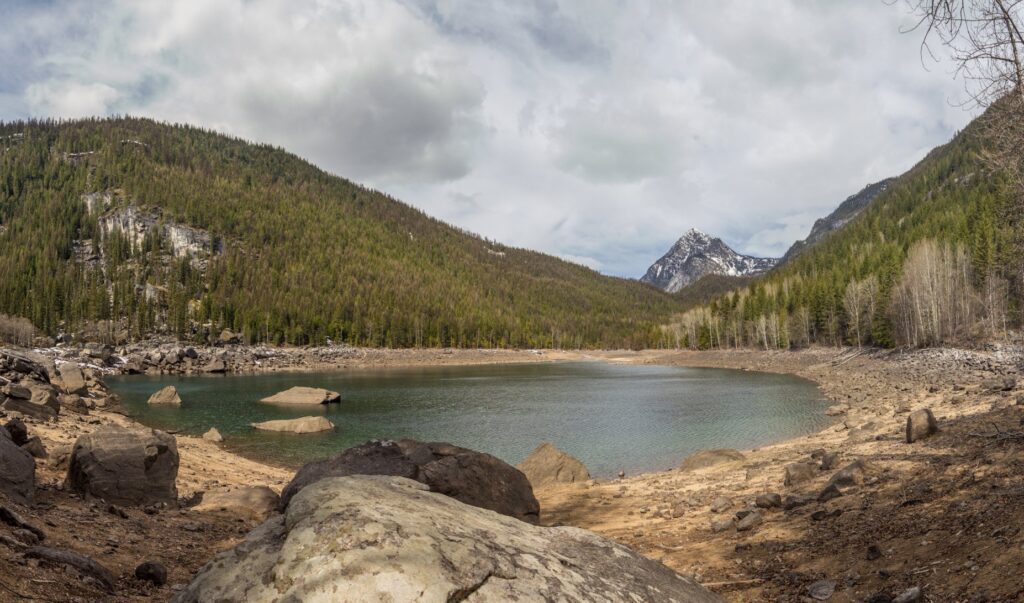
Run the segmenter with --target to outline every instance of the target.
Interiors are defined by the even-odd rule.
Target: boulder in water
[[[347,599],[382,601],[605,601],[665,601],[683,603],[710,603],[722,600],[692,580],[619,544],[577,528],[532,526],[430,491],[427,486],[408,479],[376,475],[323,479],[298,493],[283,516],[270,519],[232,550],[221,553],[199,571],[192,583],[172,599],[175,603],[197,603],[203,601],[298,601],[324,603]]]
[[[316,405],[334,403],[340,402],[340,394],[332,391],[321,388],[317,388],[297,386],[262,399],[260,401],[266,403],[292,405]]]
[[[169,385],[159,390],[150,396],[147,402],[150,405],[181,405],[182,401],[175,387]]]
[[[560,450],[553,445],[545,442],[539,446],[521,463],[517,467],[528,479],[533,487],[538,487],[549,484],[582,482],[591,479],[589,472],[583,463],[574,457]]]
[[[329,420],[322,416],[309,416],[288,420],[274,420],[256,423],[252,423],[252,427],[258,430],[284,433],[301,434],[317,433],[331,430],[335,427]]]

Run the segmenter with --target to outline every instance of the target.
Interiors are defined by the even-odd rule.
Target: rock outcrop
[[[242,544],[221,554],[201,569],[190,585],[173,598],[174,603],[197,603],[203,601],[246,601],[254,603],[277,601],[332,602],[342,600],[446,602],[451,601],[661,601],[683,603],[718,602],[719,598],[691,580],[620,545],[578,528],[538,528],[428,491],[426,485],[396,477],[360,476],[320,480],[297,495],[282,517],[273,518],[249,534]]]
[[[334,458],[310,463],[302,467],[282,492],[282,506],[286,507],[294,496],[304,488],[322,479],[355,475],[383,475],[410,478],[427,485],[432,491],[452,497],[467,504],[487,509],[531,523],[539,523],[539,504],[534,495],[531,484],[523,473],[493,456],[445,443],[423,443],[411,440],[395,441],[372,441],[346,450]]]
[[[181,406],[182,400],[178,392],[175,387],[169,385],[159,390],[151,395],[147,402],[150,405],[172,405]]]
[[[315,405],[335,403],[340,402],[340,393],[320,388],[297,386],[262,399],[260,401],[266,403],[289,405]]]
[[[35,485],[35,461],[32,455],[14,442],[6,428],[0,426],[0,492],[6,495],[16,502],[27,504],[33,502]]]
[[[86,496],[121,505],[143,505],[155,503],[177,504],[176,480],[179,464],[179,458],[175,437],[158,430],[133,430],[109,425],[79,438],[72,449],[67,478],[67,486],[72,490]]]
[[[331,430],[335,427],[329,420],[322,416],[309,416],[295,419],[285,420],[276,420],[254,423],[250,425],[257,430],[283,433],[302,434],[317,433]]]
[[[679,468],[682,471],[690,471],[714,466],[719,464],[744,460],[746,456],[734,449],[711,449],[698,451],[684,459]]]
[[[545,442],[539,446],[522,462],[517,467],[528,479],[533,487],[537,487],[549,484],[582,482],[591,479],[589,472],[583,463],[574,457],[560,450],[550,443]]]

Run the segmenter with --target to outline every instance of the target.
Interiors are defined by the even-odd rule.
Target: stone
[[[816,500],[821,503],[827,502],[836,498],[843,496],[842,491],[834,484],[830,483],[820,492]]]
[[[794,486],[813,479],[817,475],[818,468],[813,464],[799,462],[801,463],[792,463],[785,466],[785,470],[784,485],[788,487]]]
[[[227,345],[235,345],[240,344],[242,340],[241,335],[235,333],[228,329],[223,329],[215,343],[222,346]]]
[[[911,413],[907,420],[906,429],[906,443],[913,443],[931,436],[938,431],[938,426],[935,417],[930,409],[922,409]]]
[[[116,582],[114,575],[106,568],[89,557],[70,551],[39,546],[35,546],[25,551],[25,557],[31,559],[40,559],[51,563],[69,566],[96,580],[109,591],[113,592]]]
[[[522,462],[516,467],[525,475],[534,488],[551,484],[584,482],[591,479],[589,472],[583,463],[574,457],[560,450],[550,443],[542,443]]]
[[[28,440],[28,429],[24,422],[20,419],[15,418],[8,422],[5,427],[12,441],[18,446],[23,446]]]
[[[137,579],[149,582],[157,586],[163,586],[167,581],[167,570],[161,563],[153,561],[148,561],[141,564],[135,568],[134,574]]]
[[[74,363],[64,363],[57,369],[60,376],[61,390],[66,394],[71,394],[84,395],[88,393],[88,388],[87,383],[80,366]]]
[[[8,385],[3,389],[8,390],[8,398],[0,406],[3,410],[18,412],[38,420],[48,421],[55,420],[60,410],[60,405],[51,386],[42,384],[33,384],[29,386],[15,385]]]
[[[782,498],[780,494],[776,493],[769,493],[767,494],[762,494],[757,496],[755,500],[755,505],[756,507],[765,509],[782,507]]]
[[[199,371],[203,373],[214,374],[221,374],[227,372],[227,366],[224,360],[217,358],[213,358]]]
[[[732,517],[722,519],[712,520],[710,524],[710,528],[713,533],[720,533],[728,530],[734,527],[735,523],[735,519]]]
[[[23,504],[29,504],[33,502],[35,489],[35,461],[31,454],[17,445],[11,438],[7,429],[0,429],[0,492],[6,495],[14,501]]]
[[[58,400],[61,410],[67,410],[79,414],[89,414],[90,409],[96,405],[91,399],[87,399],[75,394],[59,394]]]
[[[837,585],[836,581],[828,580],[820,580],[809,585],[807,591],[809,596],[814,600],[823,601],[830,599],[833,595]]]
[[[845,414],[850,410],[849,404],[837,404],[829,407],[824,413],[828,416],[837,416]]]
[[[152,394],[147,401],[147,404],[152,405],[173,405],[180,406],[182,401],[175,386],[171,385],[164,387]]]
[[[722,600],[692,580],[605,538],[577,528],[532,526],[427,490],[427,486],[401,477],[356,476],[321,480],[298,493],[284,516],[273,518],[249,534],[244,542],[212,559],[172,601],[176,603],[197,603],[201,601],[297,601],[323,603],[353,597],[369,601],[607,601],[616,600],[709,603]]]
[[[297,386],[262,399],[260,401],[266,403],[289,405],[315,405],[335,403],[339,403],[341,398],[339,393],[321,388],[304,387]]]
[[[904,591],[893,599],[893,603],[915,603],[921,600],[922,596],[922,591],[920,587],[913,587]]]
[[[732,502],[728,497],[720,496],[713,500],[710,506],[711,513],[719,513],[724,511],[728,509],[732,506]]]
[[[50,450],[48,459],[51,466],[60,470],[66,470],[69,465],[71,454],[74,446],[66,444],[64,445],[57,445]]]
[[[292,497],[309,485],[325,478],[355,475],[380,475],[406,477],[427,485],[431,491],[450,496],[464,503],[487,509],[531,523],[538,523],[540,509],[531,485],[523,473],[497,458],[490,455],[444,443],[423,443],[412,440],[395,441],[372,441],[346,450],[332,458],[309,463],[301,468],[281,493],[282,507],[287,507]]]
[[[72,449],[66,483],[71,490],[87,497],[126,506],[141,506],[157,503],[173,505],[177,503],[176,479],[179,466],[179,457],[175,438],[161,431],[141,429],[135,430],[114,426],[107,426],[80,437]]]
[[[820,469],[823,471],[829,471],[834,470],[840,458],[839,453],[834,452],[823,454],[820,460]]]
[[[711,449],[699,451],[687,457],[680,465],[679,471],[689,471],[706,468],[725,463],[745,460],[745,455],[734,449]]]
[[[323,416],[308,416],[295,419],[285,420],[276,420],[254,423],[250,425],[257,430],[283,433],[300,434],[305,434],[316,433],[333,430],[335,425]]]
[[[789,511],[800,507],[805,506],[814,500],[813,497],[802,495],[787,495],[783,501],[783,509]]]
[[[208,431],[203,434],[202,438],[205,440],[217,443],[220,443],[224,441],[224,439],[220,432],[215,427],[211,427]]]
[[[228,491],[204,493],[202,501],[192,509],[198,512],[226,512],[234,516],[261,522],[277,513],[280,503],[280,496],[267,486],[256,486],[252,487],[244,487]]]
[[[736,523],[736,527],[737,531],[748,531],[759,525],[763,522],[763,516],[758,512],[754,511],[745,516]]]
[[[21,445],[22,449],[27,451],[33,457],[37,459],[46,459],[48,456],[46,449],[41,440],[38,436],[31,436],[25,443]]]
[[[842,469],[835,473],[829,480],[828,485],[834,485],[840,487],[848,487],[863,484],[865,475],[870,467],[862,460],[858,460],[848,464]]]
[[[882,553],[881,548],[873,544],[868,546],[866,553],[866,559],[869,561],[874,561],[882,557]]]

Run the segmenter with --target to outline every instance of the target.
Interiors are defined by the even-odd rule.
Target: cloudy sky
[[[442,219],[504,243],[546,251],[615,275],[638,276],[690,226],[719,235],[743,253],[778,255],[808,231],[812,222],[868,183],[902,172],[968,122],[972,116],[954,104],[963,96],[947,65],[920,62],[917,36],[899,33],[910,21],[901,5],[891,6],[879,0],[93,0],[0,0],[0,119],[131,114],[196,124],[291,150],[330,171],[390,193]]]

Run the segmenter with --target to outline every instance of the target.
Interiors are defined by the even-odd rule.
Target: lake
[[[291,373],[215,376],[121,376],[105,379],[112,390],[119,394],[131,415],[148,426],[198,435],[215,426],[225,437],[228,448],[249,457],[295,467],[371,439],[412,438],[425,441],[444,441],[492,454],[514,465],[522,460],[541,442],[549,441],[583,461],[595,477],[610,477],[623,470],[630,474],[672,468],[691,452],[704,448],[750,448],[820,430],[831,422],[823,413],[829,404],[813,382],[792,376],[719,369],[624,365],[601,362],[569,362],[482,366],[351,370],[323,373]],[[342,393],[342,403],[325,407],[292,408],[258,403],[259,399],[296,385],[322,387]],[[310,435],[292,435],[257,432],[248,425],[253,422],[302,416],[322,413],[336,425],[336,431]],[[179,407],[148,406],[148,396],[165,385],[175,385],[184,403]]]

